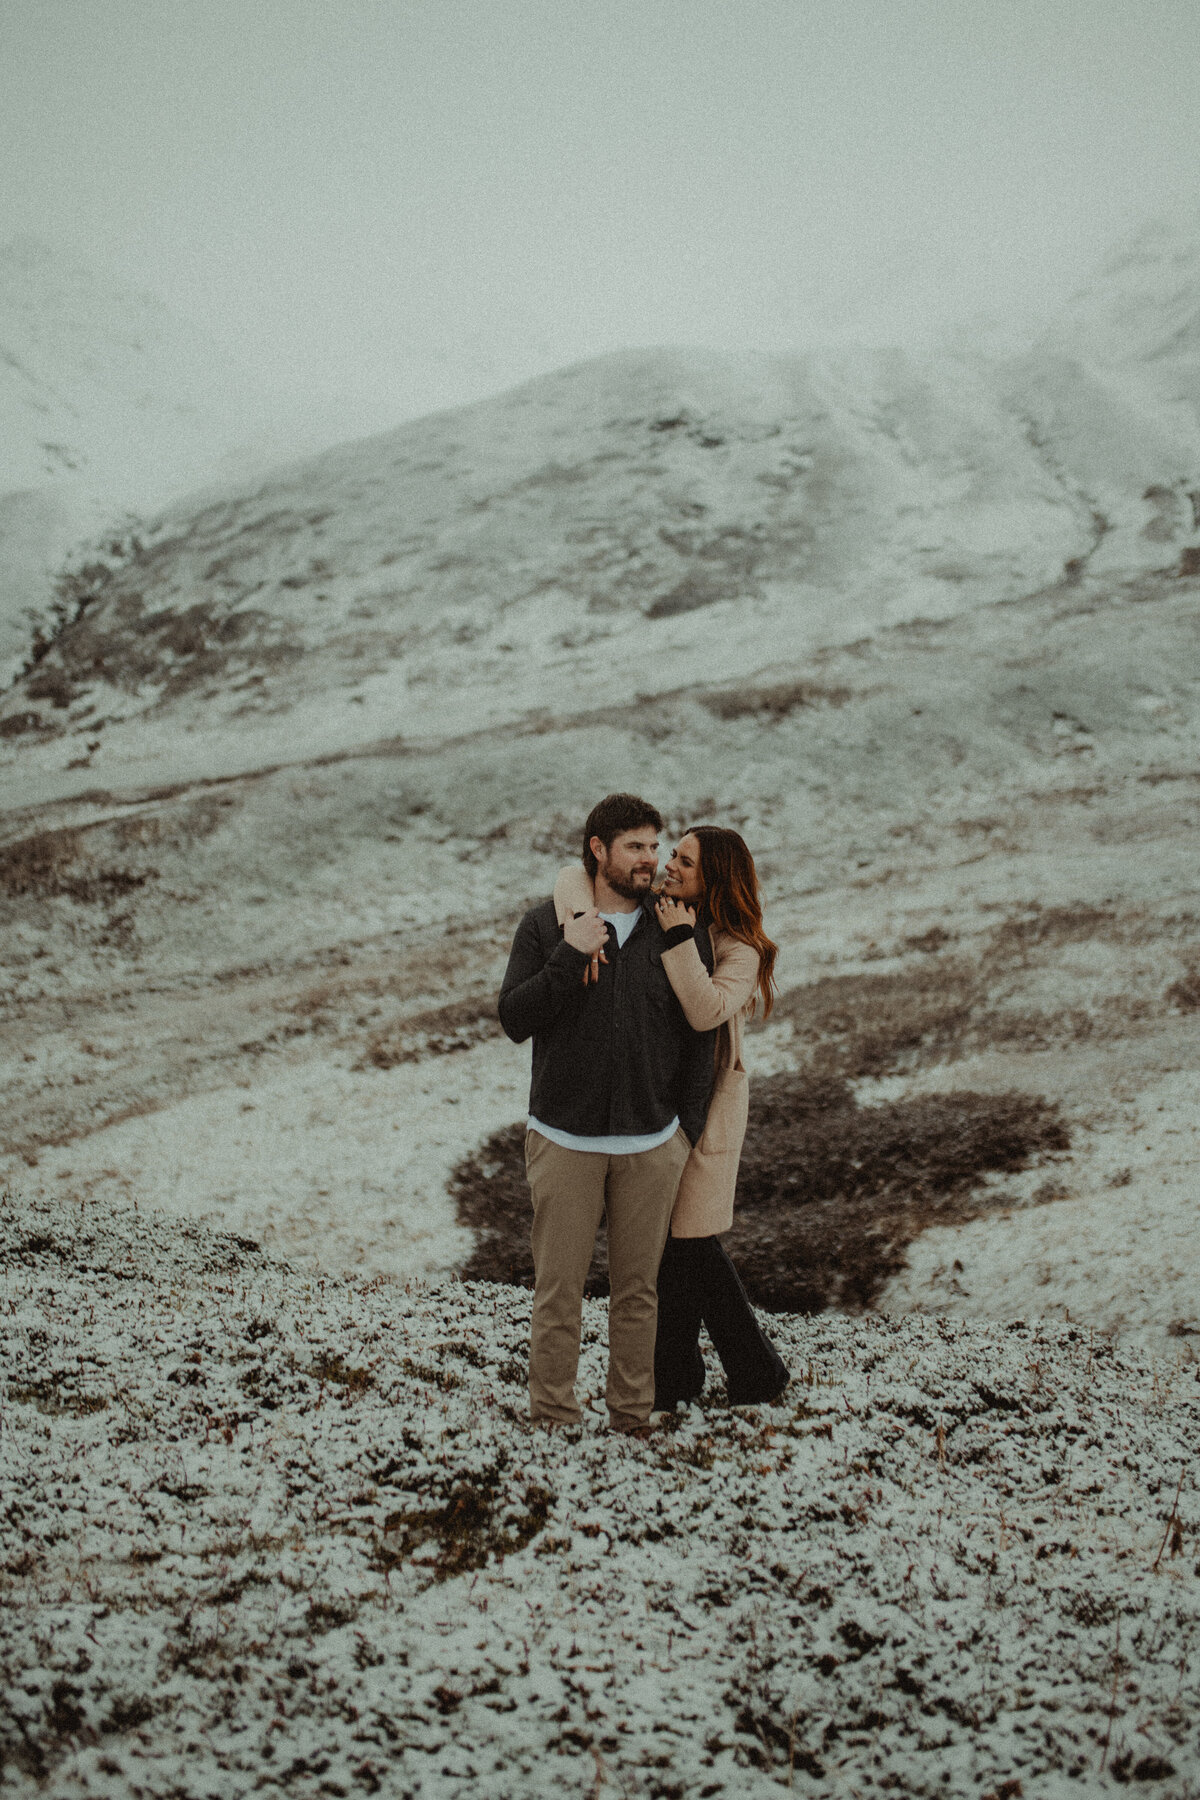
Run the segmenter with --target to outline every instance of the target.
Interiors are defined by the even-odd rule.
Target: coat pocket
[[[741,1067],[725,1067],[717,1073],[704,1128],[697,1147],[701,1155],[723,1155],[732,1151],[739,1152],[745,1135],[748,1112],[748,1075]]]

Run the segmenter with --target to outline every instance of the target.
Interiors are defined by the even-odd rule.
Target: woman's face
[[[700,864],[701,855],[699,842],[693,834],[687,833],[668,859],[662,891],[671,898],[689,904],[699,901],[703,894]]]

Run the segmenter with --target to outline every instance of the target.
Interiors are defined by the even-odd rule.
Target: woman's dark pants
[[[658,1276],[658,1319],[655,1352],[655,1408],[672,1408],[678,1401],[696,1398],[704,1387],[705,1368],[698,1340],[702,1322],[725,1369],[730,1403],[745,1404],[773,1400],[789,1380],[786,1365],[759,1325],[734,1267],[718,1237],[686,1238],[668,1237]]]

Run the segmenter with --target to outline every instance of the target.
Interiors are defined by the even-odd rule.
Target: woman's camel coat
[[[759,957],[752,947],[714,929],[711,938],[715,966],[710,976],[692,939],[663,953],[663,968],[693,1030],[716,1030],[714,1086],[703,1133],[693,1148],[681,1178],[671,1222],[671,1235],[686,1238],[709,1237],[731,1228],[737,1171],[747,1123],[748,1079],[742,1060],[742,1020],[759,978]],[[561,871],[553,896],[559,922],[595,905],[593,884],[580,864]]]

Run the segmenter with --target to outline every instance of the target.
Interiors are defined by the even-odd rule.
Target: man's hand
[[[592,959],[596,959],[607,945],[607,928],[595,907],[572,917],[564,926],[564,938],[567,943]]]

